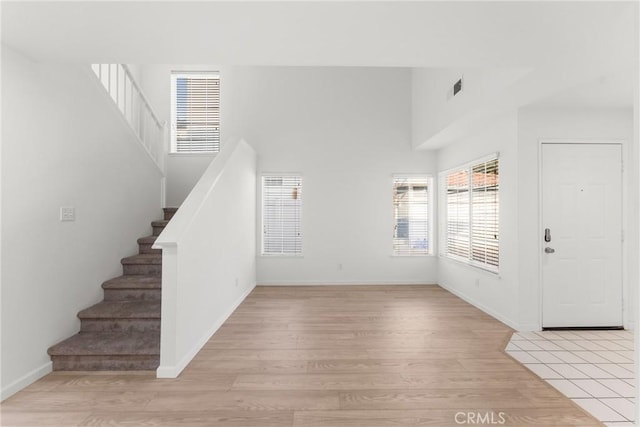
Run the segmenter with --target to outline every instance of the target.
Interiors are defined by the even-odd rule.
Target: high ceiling
[[[496,112],[527,105],[554,106],[631,106],[638,77],[638,1],[328,1],[194,1],[85,1],[1,1],[2,43],[37,60],[86,63],[252,65],[261,66],[373,66],[439,70],[485,70],[484,91],[466,93],[467,108],[414,143],[417,148],[436,149],[476,123],[483,123]],[[500,77],[519,75],[518,79]]]
[[[572,65],[619,68],[633,55],[635,2],[592,1],[588,2],[429,1],[347,2],[323,1],[248,2],[86,1],[60,2],[2,1],[2,39],[4,43],[33,57],[61,61],[147,63],[199,63],[249,65],[444,67],[470,66],[477,67],[536,67]]]

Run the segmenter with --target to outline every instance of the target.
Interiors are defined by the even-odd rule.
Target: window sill
[[[192,153],[181,153],[169,152],[168,155],[172,157],[203,157],[207,156],[210,157],[214,157],[220,152],[212,152]]]
[[[469,267],[473,269],[488,275],[491,277],[501,279],[502,277],[500,274],[499,270],[493,270],[489,268],[485,268],[477,264],[471,263],[464,260],[445,255],[439,255],[439,258],[459,265]]]
[[[395,254],[391,254],[390,257],[393,258],[433,258],[437,256],[433,254],[423,254],[409,255]]]
[[[300,254],[301,255],[281,254],[260,254],[259,256],[262,258],[268,258],[287,259],[287,258],[294,259],[299,259],[304,258],[304,255]]]

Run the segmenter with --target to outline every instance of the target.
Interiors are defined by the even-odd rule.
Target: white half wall
[[[2,400],[50,371],[48,347],[78,332],[80,324],[76,312],[102,300],[101,282],[122,274],[120,258],[137,253],[136,238],[150,234],[150,221],[160,218],[160,186],[161,174],[118,113],[116,107],[88,70],[81,67],[36,63],[3,45],[2,50],[2,240]],[[60,210],[64,206],[75,207],[76,222],[59,222]]]
[[[499,274],[492,273],[443,256],[439,258],[438,283],[444,288],[461,297],[496,318],[514,328],[518,328],[518,234],[518,175],[517,117],[514,111],[488,124],[476,133],[438,151],[438,169],[443,171],[453,168],[499,151],[500,191],[500,259]],[[441,206],[441,216],[447,214]]]
[[[623,248],[623,288],[625,303],[625,326],[632,326],[638,275],[637,256],[638,238],[637,177],[637,165],[630,160],[635,158],[634,129],[632,109],[580,109],[526,108],[520,110],[518,116],[518,214],[519,218],[517,231],[518,237],[519,291],[519,322],[523,330],[535,330],[541,327],[540,308],[540,279],[539,266],[540,260],[539,199],[539,145],[541,140],[616,140],[622,142],[625,167],[623,178],[623,227],[626,236]]]
[[[227,144],[212,163],[172,220],[155,242],[155,246],[163,248],[163,276],[161,354],[160,366],[157,371],[158,377],[172,378],[177,377],[195,355],[255,286],[256,280],[255,236],[256,212],[255,208],[256,178],[256,152],[244,141]]]

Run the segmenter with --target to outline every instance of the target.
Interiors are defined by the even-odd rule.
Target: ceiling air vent
[[[455,96],[460,92],[462,91],[462,86],[463,82],[461,77],[453,86],[453,96]]]

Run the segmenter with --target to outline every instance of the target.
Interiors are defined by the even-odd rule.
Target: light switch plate
[[[60,221],[64,222],[75,221],[75,208],[73,207],[61,207],[60,210]]]

